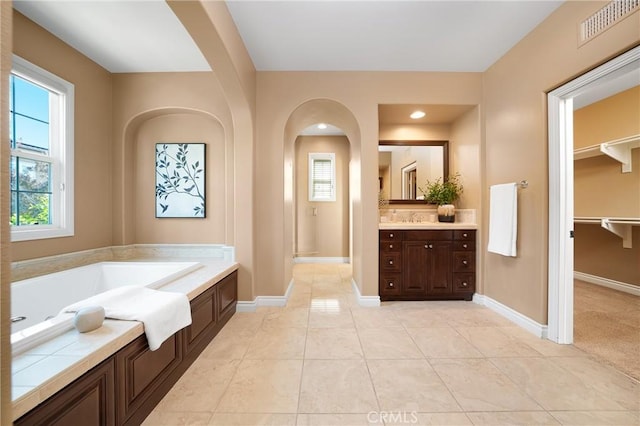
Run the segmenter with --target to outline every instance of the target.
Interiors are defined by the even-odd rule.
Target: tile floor
[[[378,308],[364,308],[356,305],[353,298],[349,265],[313,265],[295,266],[293,291],[287,308],[260,308],[256,313],[237,313],[145,421],[144,425],[466,425],[640,425],[640,383],[608,366],[599,363],[573,346],[559,345],[537,338],[489,310],[471,302],[389,302]]]

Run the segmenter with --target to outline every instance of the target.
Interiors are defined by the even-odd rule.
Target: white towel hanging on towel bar
[[[489,234],[488,251],[506,256],[516,257],[517,227],[517,183],[510,183],[494,185],[490,186],[490,207]]]

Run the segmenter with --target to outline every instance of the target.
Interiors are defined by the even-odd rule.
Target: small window
[[[72,84],[14,55],[10,83],[10,158],[11,222],[12,241],[20,241],[73,235],[73,102],[74,88]]]
[[[335,182],[336,178],[335,165],[335,153],[309,153],[309,201],[315,202],[336,201],[336,187]]]

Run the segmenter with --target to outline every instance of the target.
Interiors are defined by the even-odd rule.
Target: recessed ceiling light
[[[325,129],[327,128],[327,124],[323,123],[319,123],[317,126],[318,129]]]
[[[414,119],[418,119],[422,118],[426,115],[425,112],[421,111],[417,110],[419,111],[413,111],[415,112],[411,113],[410,118]]]

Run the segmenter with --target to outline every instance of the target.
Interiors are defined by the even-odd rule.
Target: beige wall
[[[581,160],[574,162],[575,185],[574,192],[574,204],[575,216],[640,217],[640,149],[633,149],[632,154],[632,173],[622,173],[620,163],[604,155]],[[580,148],[590,146],[604,142],[640,134],[640,86],[633,88],[575,111],[574,116],[574,148]]]
[[[295,229],[297,245],[297,256],[306,257],[349,257],[349,155],[350,147],[349,140],[343,136],[301,136],[296,139],[295,187],[296,191],[295,201],[296,223]],[[336,202],[310,202],[308,191],[309,163],[308,156],[310,152],[323,153],[334,153],[336,170]]]
[[[111,74],[19,13],[14,11],[13,38],[13,53],[45,69],[74,84],[75,88],[74,171],[75,197],[75,236],[69,237],[12,243],[12,261],[28,259],[107,246],[112,244],[111,214],[112,180],[111,160],[112,136],[111,130],[112,92]]]
[[[547,323],[548,199],[548,169],[546,92],[640,42],[638,22],[639,12],[615,25],[593,40],[579,47],[576,28],[580,22],[603,6],[606,2],[570,2],[565,3],[484,73],[483,119],[486,155],[484,166],[486,177],[483,189],[483,211],[488,205],[488,189],[491,184],[528,180],[529,188],[519,191],[518,254],[517,258],[509,258],[486,252],[483,245],[485,260],[484,288],[486,295],[542,324]],[[484,214],[481,232],[486,240],[488,216]]]
[[[11,424],[12,417],[11,400],[11,356],[10,333],[10,289],[11,275],[10,271],[11,253],[9,217],[10,213],[9,159],[10,155],[9,132],[9,88],[8,84],[12,61],[12,14],[11,2],[0,2],[0,80],[3,84],[0,84],[0,424]]]
[[[270,209],[256,218],[256,228],[262,230],[256,236],[258,249],[256,273],[257,287],[270,291],[262,294],[282,294],[291,277],[288,266],[291,262],[284,245],[287,240],[287,217],[291,215],[285,191],[289,165],[286,152],[289,142],[285,127],[300,106],[312,100],[324,100],[342,105],[346,115],[355,119],[358,135],[352,137],[347,131],[352,148],[351,158],[352,212],[352,256],[354,279],[363,295],[377,295],[377,269],[367,265],[377,264],[378,250],[378,141],[380,137],[378,122],[378,103],[481,104],[481,75],[474,73],[315,72],[258,72],[257,89],[256,157],[262,160],[256,164],[256,201],[258,205],[271,205]],[[332,120],[315,119],[323,114],[322,108],[306,110],[309,124],[321,121],[336,125],[341,116],[333,116]],[[285,203],[272,202],[285,198]]]
[[[220,123],[211,116],[195,114],[167,114],[148,119],[140,125],[135,142],[135,156],[134,179],[135,185],[134,208],[136,243],[225,243],[226,236],[227,192],[226,187],[225,140],[224,131]],[[184,218],[156,218],[155,205],[155,155],[156,143],[205,143],[206,153],[205,207],[206,217],[202,219]]]
[[[640,149],[633,149],[632,154],[632,173],[622,173],[620,163],[605,156],[599,156],[577,161],[574,165],[574,201],[575,217],[617,217],[640,218]],[[640,286],[640,228],[633,227],[632,249],[622,248],[622,239],[597,225],[589,224],[582,224],[575,227],[575,256],[574,267],[576,271],[600,277]],[[640,134],[640,85],[575,111],[574,116],[574,146],[578,148]]]
[[[575,244],[574,248],[575,256],[574,268],[576,272],[580,272],[603,278],[617,281],[631,285],[640,286],[640,248],[640,227],[632,227],[632,249],[623,249],[621,238],[596,224],[575,224]]]

